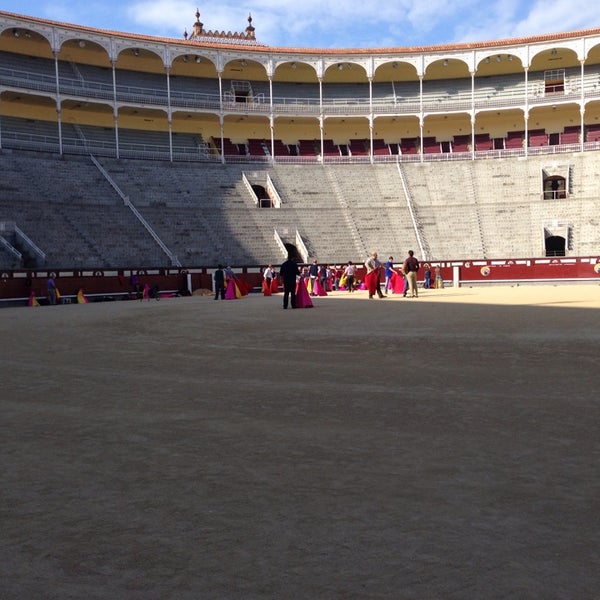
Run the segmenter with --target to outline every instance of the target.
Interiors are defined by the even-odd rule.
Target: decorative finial
[[[193,36],[197,38],[201,36],[203,32],[203,23],[200,22],[200,13],[198,7],[195,14],[196,18],[196,22],[194,23],[193,30]]]
[[[245,30],[249,38],[254,38],[254,35],[255,29],[252,25],[252,18],[251,13],[249,13],[248,20],[248,25]]]
[[[196,8],[195,16],[196,20],[192,26],[192,30],[188,35],[187,27],[183,33],[185,40],[189,41],[208,40],[218,42],[222,41],[225,42],[245,43],[256,44],[255,29],[252,24],[252,16],[250,12],[248,15],[248,25],[244,31],[239,32],[209,31],[205,30],[204,25],[200,20],[200,9]]]

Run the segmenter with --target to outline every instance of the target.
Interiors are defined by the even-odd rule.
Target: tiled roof
[[[254,40],[239,39],[222,32],[215,36],[214,42],[210,37],[199,40],[188,40],[176,38],[169,38],[108,30],[38,18],[4,11],[0,11],[0,15],[8,16],[40,25],[64,27],[74,31],[91,34],[107,34],[138,41],[188,44],[206,48],[223,48],[238,49],[242,44],[252,52],[263,53],[267,52],[315,54],[333,56],[350,54],[361,55],[384,54],[405,54],[482,49],[524,45],[543,42],[556,42],[588,36],[600,35],[600,27],[569,32],[552,33],[532,36],[475,42],[419,46],[370,48],[325,48],[279,47],[262,45]]]

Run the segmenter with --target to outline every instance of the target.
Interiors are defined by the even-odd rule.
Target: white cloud
[[[527,16],[516,25],[517,35],[530,35],[529,32],[540,33],[552,33],[596,27],[600,25],[600,5],[584,0],[560,0],[547,3],[537,1],[532,7]]]
[[[457,36],[457,41],[486,41],[506,38],[525,37],[541,34],[549,34],[595,27],[600,26],[600,7],[585,0],[572,0],[536,1],[532,3],[523,3],[516,0],[505,0],[501,2],[491,3],[488,14],[482,14],[482,18],[476,22],[458,23],[456,28]]]

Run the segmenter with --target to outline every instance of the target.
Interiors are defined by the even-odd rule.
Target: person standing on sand
[[[224,300],[225,298],[225,274],[222,265],[219,264],[217,269],[214,274],[215,295],[214,299],[217,300],[219,299]]]
[[[408,256],[404,262],[403,266],[403,270],[406,276],[408,283],[409,289],[411,296],[415,298],[418,297],[417,280],[417,274],[420,266],[418,259],[414,255],[413,249],[408,251]]]
[[[380,278],[381,264],[378,258],[378,254],[374,251],[365,262],[366,271],[365,283],[369,293],[369,299],[372,299],[376,293],[379,299],[384,298],[384,297],[380,287]]]
[[[57,300],[56,283],[53,275],[50,275],[47,281],[47,293],[48,301],[50,305],[57,305]]]
[[[284,292],[283,299],[283,309],[288,309],[288,302],[293,310],[296,308],[296,289],[297,279],[300,275],[300,271],[297,263],[289,257],[280,267],[280,275],[283,281]]]

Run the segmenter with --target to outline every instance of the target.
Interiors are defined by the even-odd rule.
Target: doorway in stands
[[[565,256],[566,241],[565,238],[558,236],[550,236],[545,239],[545,256],[549,257],[552,256]]]
[[[258,199],[258,204],[259,208],[273,208],[273,203],[265,187],[261,185],[256,184],[252,184],[252,188]]]
[[[543,224],[544,239],[544,255],[548,257],[562,256],[566,256],[569,245],[569,227],[568,223],[557,221],[552,221]]]

